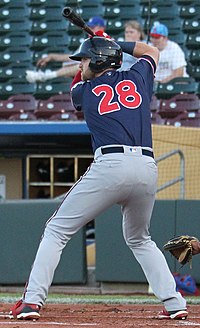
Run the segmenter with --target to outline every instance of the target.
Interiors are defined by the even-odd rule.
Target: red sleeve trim
[[[71,90],[73,86],[77,83],[81,81],[81,71],[79,70],[76,75],[75,75],[71,84]]]

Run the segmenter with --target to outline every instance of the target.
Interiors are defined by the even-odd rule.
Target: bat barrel
[[[69,7],[64,7],[62,13],[63,16],[67,18],[69,18],[72,13],[72,9]]]

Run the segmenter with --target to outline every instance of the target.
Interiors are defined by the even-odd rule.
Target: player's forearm
[[[154,47],[142,42],[136,42],[136,44],[133,53],[136,58],[140,58],[142,56],[147,55],[151,56],[154,60],[157,65],[159,58],[159,50],[155,47]]]
[[[140,41],[136,42],[116,42],[121,46],[122,50],[122,51],[134,56],[134,57],[139,58],[144,55],[148,55],[152,57],[157,65],[159,57],[159,50],[155,47],[153,47],[142,42],[138,42]]]

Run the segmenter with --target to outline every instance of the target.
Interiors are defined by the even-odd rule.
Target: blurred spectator
[[[129,20],[131,21],[127,21],[124,26],[125,28],[124,34],[125,38],[125,41],[130,42],[140,41],[144,41],[145,39],[145,34],[143,30],[143,28],[140,24],[140,23],[134,20]],[[138,59],[126,53],[123,53],[123,60],[121,68],[118,70],[121,71],[126,70],[130,68],[132,65],[136,63]]]
[[[188,76],[186,72],[186,67],[187,63],[186,62],[184,53],[180,46],[175,42],[168,40],[168,29],[165,25],[158,22],[155,22],[151,29],[150,34],[150,38],[152,45],[158,48],[160,52],[160,57],[155,76],[155,81],[162,82],[160,83],[165,83],[176,77],[184,77]]]
[[[72,54],[63,54],[51,53],[46,56],[39,59],[37,63],[37,67],[42,68],[44,68],[49,62],[54,61],[59,62],[63,62],[63,67],[57,70],[53,71],[48,69],[49,70],[43,71],[41,70],[37,71],[27,70],[26,73],[26,77],[27,81],[31,83],[40,82],[44,82],[47,80],[56,78],[61,77],[74,77],[74,76],[79,68],[79,63],[76,64],[76,62],[71,60],[69,57]],[[94,33],[99,30],[104,31],[106,26],[106,23],[102,17],[98,16],[93,16],[95,17],[90,18],[87,24],[93,31]]]

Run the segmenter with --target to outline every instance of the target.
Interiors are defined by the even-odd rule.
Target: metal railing
[[[180,156],[180,176],[178,176],[173,179],[172,179],[158,187],[157,192],[159,192],[166,188],[167,188],[179,182],[180,182],[180,190],[179,197],[180,199],[184,199],[185,197],[185,160],[183,152],[181,150],[177,149],[177,150],[170,151],[170,152],[160,156],[159,157],[155,159],[157,163],[166,159],[177,154]]]

